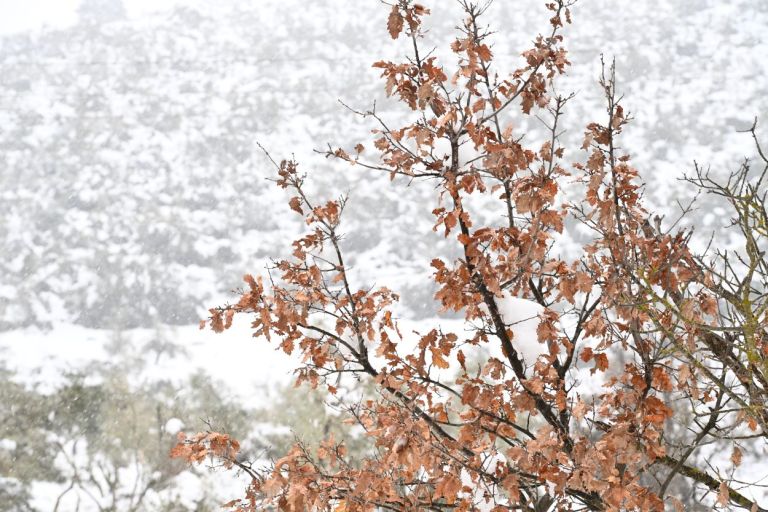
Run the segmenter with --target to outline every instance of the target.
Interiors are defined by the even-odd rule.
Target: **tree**
[[[278,457],[289,450],[299,440],[310,449],[317,449],[329,435],[345,441],[345,448],[351,458],[358,459],[364,456],[368,447],[365,438],[355,431],[354,425],[348,425],[339,420],[344,419],[333,403],[329,403],[325,394],[318,389],[308,390],[307,385],[299,387],[287,385],[278,388],[268,406],[255,411],[250,417],[261,418],[265,429],[255,429],[252,451],[257,451],[262,459]]]
[[[191,472],[182,464],[167,457],[179,427],[184,424],[196,424],[203,419],[217,428],[238,433],[238,437],[249,437],[248,427],[252,422],[247,410],[226,396],[222,385],[199,372],[180,382],[149,380],[140,376],[145,363],[139,354],[126,354],[127,341],[123,338],[112,353],[120,357],[112,363],[95,363],[63,376],[63,382],[52,391],[41,390],[40,385],[51,384],[38,381],[32,386],[16,382],[14,374],[0,367],[0,511],[150,511],[157,512],[214,511],[225,493],[209,491],[215,487],[205,473],[195,470]],[[190,486],[198,490],[191,494]]]
[[[386,91],[414,111],[413,123],[393,129],[375,109],[352,112],[375,123],[374,150],[329,148],[323,154],[371,172],[385,172],[396,182],[425,182],[437,190],[434,227],[455,243],[459,256],[450,261],[438,254],[431,262],[441,309],[464,315],[464,330],[435,325],[411,336],[396,319],[397,294],[387,288],[353,283],[345,255],[341,219],[347,198],[318,203],[309,195],[296,161],[275,162],[279,186],[294,192],[288,206],[304,218],[309,231],[293,243],[292,257],[275,263],[266,277],[247,276],[238,302],[211,309],[208,323],[215,332],[229,328],[236,314],[248,314],[255,335],[276,341],[285,353],[301,352],[297,381],[325,387],[369,440],[370,452],[358,460],[347,457],[344,441],[330,437],[315,451],[300,442],[263,471],[237,457],[238,443],[223,433],[181,434],[172,455],[197,463],[211,456],[252,476],[245,498],[229,504],[240,510],[495,510],[661,510],[691,506],[761,510],[759,449],[768,439],[768,347],[766,339],[766,177],[768,161],[751,126],[761,168],[755,173],[747,161],[723,183],[697,166],[689,182],[728,201],[735,214],[734,226],[744,239],[743,249],[696,251],[692,233],[649,213],[643,206],[644,186],[618,140],[631,120],[617,92],[614,65],[604,65],[599,82],[606,104],[605,119],[586,124],[581,162],[568,164],[560,138],[565,110],[574,95],[557,95],[555,83],[569,65],[561,31],[572,20],[569,0],[549,1],[550,33],[537,36],[519,68],[503,76],[494,63],[490,31],[482,21],[488,4],[461,1],[465,17],[450,48],[459,62],[453,75],[423,44],[423,19],[430,11],[408,0],[393,3],[386,26],[391,38],[407,37],[413,52],[405,62],[375,62],[386,82]],[[575,222],[589,229],[590,237],[573,256],[561,246],[564,228]],[[547,135],[536,143],[517,129],[521,116],[541,117]],[[522,329],[510,314],[522,303],[535,303],[536,329]],[[373,394],[359,392],[358,381],[373,385]],[[692,206],[684,206],[680,215],[691,215]]]

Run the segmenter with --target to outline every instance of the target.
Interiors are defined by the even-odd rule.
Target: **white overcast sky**
[[[0,0],[0,33],[11,33],[38,29],[44,26],[59,27],[65,27],[72,24],[76,21],[76,10],[81,0]],[[130,16],[137,16],[155,11],[166,10],[175,4],[183,3],[183,0],[123,0],[124,5]]]

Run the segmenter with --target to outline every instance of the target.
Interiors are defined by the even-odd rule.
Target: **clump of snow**
[[[164,427],[165,432],[169,434],[174,435],[181,431],[184,426],[184,424],[182,420],[178,418],[170,418],[166,423]]]
[[[530,300],[513,296],[506,291],[501,296],[495,298],[498,310],[505,324],[511,329],[514,334],[512,341],[514,347],[522,357],[527,366],[532,366],[541,355],[549,353],[547,344],[538,342],[537,328],[540,322],[540,316],[544,311],[543,306]],[[487,314],[487,308],[484,304],[479,307]],[[503,360],[504,356],[495,355]]]
[[[16,441],[9,439],[0,439],[0,450],[5,450],[10,451],[15,450],[17,445]]]

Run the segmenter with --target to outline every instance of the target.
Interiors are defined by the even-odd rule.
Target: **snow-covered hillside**
[[[0,40],[2,80],[0,148],[5,164],[0,171],[3,223],[0,234],[7,257],[0,263],[0,323],[6,327],[67,321],[94,327],[146,327],[156,323],[189,324],[239,282],[242,272],[259,270],[267,259],[283,254],[298,225],[282,204],[286,198],[267,180],[275,173],[255,143],[260,141],[276,159],[296,155],[319,195],[351,194],[346,226],[348,250],[362,281],[385,276],[404,294],[405,315],[422,315],[431,295],[424,282],[430,252],[444,252],[439,236],[429,233],[431,186],[388,184],[388,178],[331,163],[311,151],[329,142],[347,147],[370,140],[370,125],[353,116],[336,99],[365,110],[377,99],[379,113],[394,126],[411,115],[383,96],[382,83],[370,63],[408,50],[400,43],[387,43],[380,2],[348,3],[336,0],[295,7],[292,2],[202,4],[144,18],[82,23],[67,29],[9,36]],[[574,7],[574,25],[565,32],[573,66],[559,88],[579,93],[565,115],[566,140],[578,141],[585,125],[603,115],[596,85],[600,53],[616,57],[620,88],[635,119],[624,140],[649,187],[649,199],[664,208],[687,195],[676,181],[696,161],[722,172],[753,152],[749,138],[736,132],[767,111],[765,42],[761,35],[768,13],[755,2],[698,2],[695,9],[681,1],[626,2],[620,10],[611,2],[595,0]],[[524,44],[547,24],[539,1],[520,2],[497,2],[491,17],[499,25],[493,44],[499,63],[513,67]],[[443,55],[458,13],[455,5],[434,5],[427,42]],[[536,120],[510,119],[515,125],[531,125],[530,140],[542,131]],[[581,159],[575,148],[566,158]]]

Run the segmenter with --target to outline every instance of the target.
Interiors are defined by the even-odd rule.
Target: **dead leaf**
[[[403,17],[400,13],[398,6],[394,4],[388,18],[387,28],[390,35],[393,39],[397,39],[400,34],[402,30],[404,21]]]

